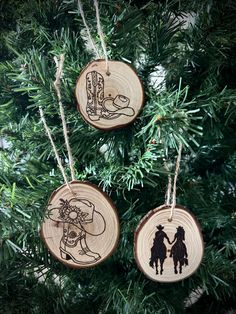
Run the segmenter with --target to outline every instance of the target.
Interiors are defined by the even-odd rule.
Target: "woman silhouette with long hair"
[[[170,257],[174,258],[173,259],[174,265],[174,270],[175,274],[178,274],[178,270],[177,267],[179,262],[179,272],[181,275],[183,265],[188,265],[188,257],[187,248],[184,242],[185,240],[185,231],[183,227],[182,226],[178,226],[177,231],[174,237],[174,239],[171,243],[171,244],[175,243],[174,244],[171,249],[170,253]]]

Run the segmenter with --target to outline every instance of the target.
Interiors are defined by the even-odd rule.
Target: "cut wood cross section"
[[[122,127],[132,122],[138,115],[143,105],[144,95],[142,84],[134,70],[128,65],[123,62],[117,61],[109,61],[109,73],[106,73],[106,62],[103,60],[97,60],[92,62],[83,70],[78,79],[75,92],[78,104],[78,109],[85,121],[99,129],[108,130]]]
[[[116,210],[111,200],[106,194],[101,191],[94,185],[88,183],[76,181],[70,183],[73,195],[66,185],[62,186],[53,193],[49,201],[49,204],[46,210],[45,217],[41,230],[41,235],[51,254],[66,265],[75,268],[85,268],[97,265],[110,256],[114,251],[117,245],[119,236],[119,223]]]
[[[200,227],[195,217],[190,212],[180,205],[176,205],[174,212],[172,221],[168,220],[170,213],[170,206],[163,205],[151,211],[142,219],[135,232],[134,249],[135,258],[138,266],[145,275],[152,280],[160,282],[175,282],[187,278],[196,271],[200,264],[203,256],[204,248],[202,235]]]

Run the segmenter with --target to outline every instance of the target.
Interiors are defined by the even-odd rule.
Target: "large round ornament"
[[[78,78],[75,91],[78,104],[78,109],[85,121],[99,129],[108,130],[122,127],[134,121],[143,106],[144,94],[142,84],[136,73],[130,66],[123,62],[117,61],[109,61],[109,73],[107,73],[106,64],[105,60],[97,60],[88,64],[86,68],[82,72]]]
[[[199,224],[194,216],[190,212],[180,205],[176,205],[174,212],[172,221],[168,221],[170,214],[170,206],[163,205],[151,211],[142,219],[135,232],[134,247],[134,252],[136,261],[139,268],[149,279],[159,282],[175,282],[187,278],[195,272],[199,266],[203,257],[204,247],[202,235]]]
[[[119,236],[119,222],[116,210],[110,198],[96,186],[88,183],[73,180],[70,184],[73,194],[71,192],[65,184],[52,193],[46,211],[45,218],[42,224],[41,231],[41,236],[52,255],[61,262],[70,267],[77,268],[85,268],[97,265],[109,257],[114,251],[117,245]]]

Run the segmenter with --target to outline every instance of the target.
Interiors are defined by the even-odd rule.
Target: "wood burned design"
[[[170,245],[174,244],[171,248],[169,258],[173,257],[174,271],[175,274],[181,274],[183,265],[188,266],[188,257],[187,248],[184,242],[185,240],[185,231],[182,226],[178,226],[172,243],[169,239],[168,235],[163,231],[164,227],[161,225],[157,226],[158,231],[155,233],[155,237],[153,242],[153,246],[151,248],[151,255],[149,264],[153,269],[155,264],[156,274],[159,275],[158,268],[158,260],[160,263],[160,275],[162,275],[164,270],[163,266],[164,262],[167,257],[167,248],[164,242],[165,239]],[[177,267],[179,266],[179,272]]]
[[[117,95],[113,98],[109,93],[108,97],[104,97],[104,78],[99,72],[95,71],[87,72],[86,79],[87,105],[86,110],[90,120],[95,121],[102,119],[112,120],[117,118],[123,115],[131,117],[135,115],[135,111],[130,105],[130,99],[124,95]]]
[[[74,263],[82,265],[86,265],[94,263],[101,259],[99,252],[95,252],[90,249],[87,244],[87,237],[98,237],[103,234],[106,228],[106,223],[102,214],[95,209],[95,205],[86,199],[80,198],[65,199],[61,198],[59,207],[54,208],[47,210],[47,216],[53,221],[63,223],[63,232],[60,243],[59,251],[62,259],[69,260],[73,260]],[[92,228],[94,223],[97,228]]]
[[[165,244],[164,243],[164,239],[166,239],[170,245],[171,243],[166,233],[162,230],[165,228],[161,225],[160,225],[158,226],[157,227],[158,231],[155,233],[155,237],[153,243],[153,245],[151,249],[151,256],[149,264],[153,269],[155,263],[156,273],[157,275],[158,273],[158,259],[160,262],[160,273],[162,276],[163,272],[163,267],[164,261],[167,257],[166,252],[167,254],[167,249]]]
[[[169,221],[170,213],[170,205],[162,205],[151,210],[145,215],[136,228],[134,239],[134,254],[137,265],[142,272],[150,279],[157,282],[176,282],[189,277],[197,270],[201,263],[204,252],[204,244],[200,226],[194,215],[181,205],[176,205],[172,221]]]
[[[177,231],[171,244],[175,243],[172,247],[170,253],[170,257],[174,258],[173,259],[174,265],[174,270],[175,274],[179,274],[178,273],[177,267],[179,263],[179,272],[181,275],[183,265],[187,266],[188,264],[188,257],[187,248],[184,242],[185,240],[185,231],[183,227],[182,226],[178,226]]]

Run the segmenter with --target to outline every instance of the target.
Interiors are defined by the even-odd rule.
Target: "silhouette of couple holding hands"
[[[182,226],[178,226],[172,243],[167,235],[163,230],[165,228],[161,225],[157,226],[158,231],[155,234],[155,236],[151,250],[151,256],[149,264],[153,269],[155,263],[156,274],[159,274],[158,269],[158,259],[160,262],[160,275],[164,274],[163,273],[163,268],[164,262],[167,257],[167,249],[163,239],[166,239],[170,245],[174,244],[171,248],[169,257],[173,257],[174,269],[174,274],[182,273],[182,269],[183,265],[188,265],[188,257],[187,248],[184,242],[185,240],[185,231]],[[179,264],[179,270],[177,269]]]

